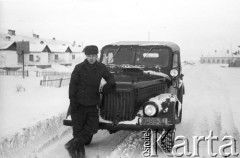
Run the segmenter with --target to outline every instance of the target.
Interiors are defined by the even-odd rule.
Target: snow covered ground
[[[26,77],[24,80],[22,77],[4,76],[0,76],[0,88],[1,86],[0,95],[0,129],[1,133],[0,134],[1,137],[5,137],[11,135],[15,133],[19,130],[30,126],[36,124],[36,122],[44,119],[49,118],[65,111],[69,105],[68,94],[68,87],[59,88],[45,87],[40,87],[40,78],[32,77]]]
[[[27,146],[32,143],[38,138],[43,137],[44,134],[48,134],[48,136],[44,136],[41,143],[43,144],[49,141],[51,137],[55,137],[59,132],[63,132],[67,129],[58,128],[62,125],[62,120],[65,115],[67,109],[69,104],[68,95],[68,86],[60,88],[48,87],[40,87],[40,80],[44,77],[36,77],[36,71],[42,70],[35,67],[26,67],[26,70],[29,70],[30,77],[25,77],[24,79],[20,76],[0,76],[0,144],[0,158],[5,152],[9,153],[10,149],[15,149],[22,146]],[[70,70],[60,65],[53,65],[53,71],[66,72],[70,72]],[[47,130],[53,130],[57,131],[54,133]]]
[[[183,119],[181,124],[176,126],[176,136],[184,136],[189,140],[190,152],[193,151],[193,136],[203,136],[208,137],[211,129],[214,136],[218,136],[219,141],[213,141],[213,152],[219,155],[216,157],[221,157],[218,150],[220,146],[230,142],[228,141],[222,141],[223,136],[231,136],[237,140],[237,152],[240,152],[240,144],[239,140],[240,122],[239,116],[240,116],[239,98],[240,90],[240,68],[230,68],[225,65],[207,65],[196,64],[192,65],[185,65],[183,69],[184,75],[184,81],[186,88],[186,95],[184,96],[183,113]],[[128,136],[120,143],[115,145],[114,151],[106,145],[104,139],[110,138],[114,135],[111,142],[117,141],[119,136],[128,132],[126,131],[122,131],[111,135],[107,134],[103,137],[101,147],[102,150],[95,150],[99,143],[99,139],[104,131],[100,130],[94,137],[91,145],[86,147],[87,157],[106,157],[106,152],[109,158],[119,157],[118,158],[142,157],[143,145],[142,147],[143,142],[141,138],[141,132],[134,132],[128,133]],[[50,148],[38,154],[39,158],[46,157],[50,157],[55,154],[58,157],[67,157],[67,152],[61,148],[67,140],[71,138],[70,134],[64,139],[59,141]],[[206,141],[199,142],[199,157],[204,158],[210,157],[208,154],[208,145]],[[160,149],[158,151],[158,157],[166,157]],[[183,142],[179,141],[178,144]]]
[[[181,124],[176,126],[176,136],[183,135],[189,139],[190,151],[193,149],[192,136],[208,136],[211,129],[214,135],[219,137],[219,141],[215,141],[213,151],[217,153],[220,145],[228,143],[220,140],[224,137],[222,136],[231,135],[237,140],[237,151],[240,152],[239,132],[240,130],[240,107],[239,103],[240,87],[240,68],[230,68],[224,65],[209,65],[196,64],[192,65],[187,65],[183,68],[186,91],[183,101],[183,119]],[[1,99],[0,104],[1,136],[5,135],[24,127],[29,126],[40,119],[44,119],[65,111],[68,105],[67,92],[68,87],[60,88],[55,88],[39,87],[39,78],[22,80],[19,76],[17,81],[12,77],[0,77],[0,93]],[[94,136],[92,144],[86,147],[87,157],[120,157],[142,157],[142,147],[141,132],[134,132],[122,131],[109,135],[106,130],[101,130]],[[70,132],[65,136],[54,143],[49,147],[34,155],[36,157],[43,158],[60,157],[67,157],[67,153],[63,148],[64,144],[72,137]],[[210,157],[207,152],[207,142],[205,141],[199,143],[200,149],[200,157]],[[16,86],[19,82],[27,90],[24,92],[16,92]],[[158,153],[159,157],[166,157],[163,152],[159,150]]]

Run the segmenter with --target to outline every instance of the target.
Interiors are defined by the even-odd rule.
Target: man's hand
[[[112,84],[108,83],[104,85],[102,89],[102,93],[104,94],[108,94],[115,91],[116,87],[116,84]]]

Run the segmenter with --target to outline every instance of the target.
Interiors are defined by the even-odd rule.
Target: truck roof
[[[171,48],[173,52],[177,51],[180,52],[180,47],[176,44],[172,42],[166,41],[121,41],[114,43],[107,45],[108,46],[112,46],[110,45],[115,46],[127,45],[131,46],[129,45],[134,46],[166,46]]]

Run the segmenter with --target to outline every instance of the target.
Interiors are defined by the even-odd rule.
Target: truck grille
[[[101,109],[101,117],[102,115],[103,119],[113,121],[119,121],[130,120],[134,119],[134,101],[135,97],[134,96],[133,91],[120,91],[118,90],[117,92],[104,95],[102,104]]]
[[[141,105],[145,102],[149,100],[150,98],[165,92],[166,88],[166,84],[156,84],[154,85],[148,86],[143,88],[139,88],[135,87],[134,89],[117,90],[117,92],[111,93],[103,96],[102,104],[100,110],[101,117],[106,120],[112,121],[116,123],[120,121],[133,120]]]
[[[166,90],[166,85],[164,84],[159,84],[157,85],[151,86],[143,88],[139,88],[137,94],[138,98],[137,96],[137,102],[145,102],[150,99],[150,98],[165,92]]]

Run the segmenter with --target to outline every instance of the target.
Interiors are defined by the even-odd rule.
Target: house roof
[[[52,52],[62,53],[67,52],[67,50],[70,48],[68,46],[58,45],[56,45],[48,44],[49,48],[51,51]]]
[[[43,44],[34,44],[30,43],[30,52],[42,52],[45,48],[47,45]]]
[[[5,50],[12,46],[15,42],[13,41],[0,40],[0,50]]]
[[[71,51],[74,53],[78,53],[82,52],[82,47],[76,46],[70,46]]]
[[[170,47],[172,50],[173,51],[180,51],[180,49],[178,45],[172,42],[166,41],[122,41],[118,42],[110,44],[108,45],[118,45],[116,46],[125,45],[130,45],[145,46],[155,46],[153,45],[160,46],[158,45]]]
[[[49,39],[41,38],[42,37],[37,38],[35,37],[22,35],[18,35],[18,34],[13,36],[6,33],[1,33],[0,31],[0,40],[5,40],[8,35],[10,37],[10,41],[9,42],[27,41],[31,42],[30,43],[30,51],[34,51],[38,52],[45,48],[45,46],[49,46],[48,47],[51,51],[52,52],[63,52],[61,53],[68,52],[81,52],[81,48],[80,51],[76,48],[70,48],[71,45],[72,47],[72,43],[70,42],[58,40]],[[0,44],[1,45],[2,45],[2,41]]]

